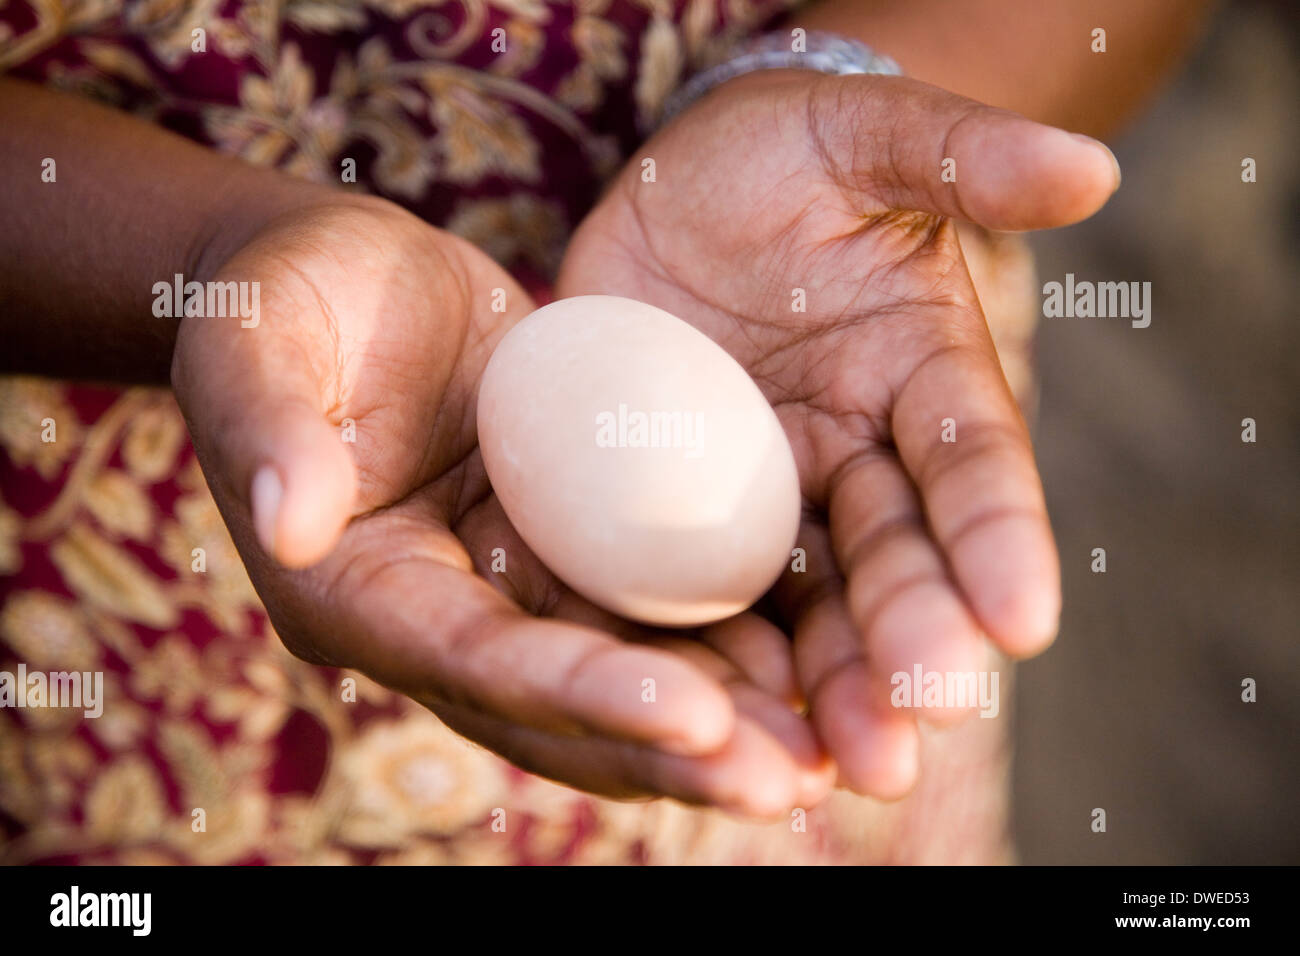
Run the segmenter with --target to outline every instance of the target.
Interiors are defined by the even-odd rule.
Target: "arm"
[[[780,414],[798,461],[807,510],[798,542],[809,555],[806,571],[787,574],[772,593],[793,647],[812,722],[848,787],[883,799],[903,796],[917,780],[922,743],[914,716],[940,725],[962,715],[941,707],[916,711],[893,706],[890,689],[895,674],[975,672],[990,667],[985,641],[1013,658],[1036,655],[1054,639],[1060,608],[1059,564],[1028,432],[1002,373],[953,219],[997,232],[1050,228],[1076,223],[1097,211],[1119,185],[1119,170],[1104,145],[1041,122],[1102,132],[1135,106],[1190,34],[1171,3],[1147,3],[1131,14],[1110,2],[1084,13],[1044,1],[822,3],[790,24],[848,34],[897,59],[910,76],[825,76],[805,70],[771,70],[730,79],[675,116],[641,149],[664,170],[685,170],[667,201],[633,161],[578,230],[566,255],[559,292],[624,294],[662,307],[705,330],[749,369]],[[1108,54],[1090,53],[1091,28],[1108,28]],[[962,173],[948,182],[939,173],[948,156]],[[941,436],[947,419],[958,426],[960,439]],[[799,311],[790,297],[805,292]]]
[[[152,286],[179,274],[204,281],[211,269],[276,214],[343,195],[221,155],[138,119],[80,98],[0,77],[0,110],[6,133],[0,140],[0,180],[6,184],[0,207],[0,331],[7,343],[0,371],[162,383],[167,380],[179,319],[154,318]],[[55,161],[55,182],[42,181],[43,163],[47,158]]]
[[[907,75],[979,101],[1018,112],[1037,121],[1098,136],[1111,134],[1121,122],[1132,116],[1195,39],[1210,7],[1208,0],[1092,0],[1086,4],[1067,0],[904,0],[867,3],[823,0],[794,15],[789,25],[837,32],[860,40],[897,60]],[[1106,30],[1106,53],[1092,53],[1092,30],[1099,27]]]
[[[534,308],[525,291],[479,249],[385,201],[308,184],[226,158],[119,113],[21,83],[0,81],[6,135],[0,147],[0,355],[0,369],[171,383],[210,489],[280,639],[304,660],[359,670],[430,707],[447,725],[529,769],[603,794],[664,795],[763,815],[815,804],[830,788],[832,771],[805,722],[790,713],[793,673],[728,679],[727,642],[769,647],[766,659],[777,658],[786,641],[752,613],[704,631],[688,653],[641,644],[655,636],[602,612],[563,587],[518,539],[495,500],[475,448],[474,407],[482,368],[504,330]],[[257,282],[260,324],[246,329],[234,318],[155,318],[152,286],[179,273],[199,281]],[[493,573],[486,565],[497,546],[510,550],[509,572]],[[660,706],[646,707],[639,689],[653,676]],[[57,181],[41,182],[43,158],[56,159]],[[507,294],[508,312],[493,308],[497,288]],[[355,429],[355,442],[340,440],[347,420]]]

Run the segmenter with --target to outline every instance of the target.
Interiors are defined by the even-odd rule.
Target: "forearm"
[[[897,60],[908,75],[980,101],[1019,112],[1035,120],[1095,136],[1107,136],[1133,114],[1194,41],[1211,4],[1206,0],[995,0],[821,0],[791,17],[791,26],[833,31],[856,38]],[[1106,53],[1093,53],[1093,29],[1106,30]]]
[[[132,381],[166,381],[179,318],[155,317],[153,285],[178,275],[202,281],[204,271],[276,213],[317,200],[326,190],[226,157],[135,118],[75,97],[0,77],[0,115],[5,132],[0,145],[0,271],[0,333],[4,338],[0,371]]]

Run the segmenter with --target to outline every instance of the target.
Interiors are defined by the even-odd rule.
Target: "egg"
[[[596,295],[561,299],[532,312],[503,336],[487,364],[480,385],[477,413],[478,440],[488,477],[506,515],[529,548],[562,581],[589,600],[621,616],[649,624],[682,627],[722,620],[747,608],[771,586],[790,561],[801,515],[798,475],[792,450],[774,411],[747,372],[716,343],[689,324],[656,307],[623,297]]]

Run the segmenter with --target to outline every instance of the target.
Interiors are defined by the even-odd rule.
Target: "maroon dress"
[[[925,739],[923,778],[914,796],[891,806],[839,792],[798,826],[749,824],[666,801],[623,803],[594,798],[526,774],[451,733],[423,708],[354,674],[310,666],[285,652],[269,626],[200,475],[180,414],[166,390],[89,387],[28,378],[0,378],[0,670],[102,672],[102,715],[62,707],[0,708],[0,862],[398,863],[453,862],[981,862],[1007,859],[1005,722],[979,721]],[[0,70],[115,105],[225,153],[311,180],[381,195],[482,247],[535,291],[554,274],[568,235],[638,140],[638,129],[682,78],[740,36],[764,28],[785,12],[781,0],[448,0],[25,2],[0,3]],[[975,276],[1013,385],[1027,385],[1023,356],[1031,313],[1015,304],[1028,270],[1020,246],[998,241]]]

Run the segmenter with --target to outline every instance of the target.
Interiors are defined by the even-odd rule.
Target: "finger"
[[[666,796],[692,805],[716,807],[737,815],[765,820],[783,817],[800,802],[799,771],[783,745],[755,721],[743,715],[737,719],[734,732],[721,750],[706,756],[673,755],[641,746],[604,739],[565,737],[495,719],[463,708],[435,704],[432,708],[450,728],[490,749],[522,769],[592,793],[618,798]]]
[[[919,735],[911,711],[892,709],[877,682],[872,681],[862,641],[848,614],[842,584],[826,530],[806,522],[798,542],[807,552],[808,566],[805,572],[787,574],[777,589],[786,617],[794,623],[797,673],[809,699],[809,715],[818,735],[839,768],[839,783],[861,794],[887,800],[900,799],[915,785],[919,760]]]
[[[591,603],[559,581],[518,536],[495,496],[490,496],[463,516],[455,530],[474,555],[476,564],[483,576],[531,612],[595,627],[630,641],[643,640],[649,635],[681,635],[677,629],[654,628],[624,619]],[[793,704],[799,700],[789,641],[780,630],[756,614],[746,612],[702,629],[692,635],[722,655],[755,685]],[[506,558],[504,571],[492,572],[490,555],[499,548]]]
[[[991,344],[985,335],[964,341],[957,337],[935,348],[913,368],[898,389],[891,425],[899,456],[921,494],[929,527],[982,626],[1002,649],[1013,656],[1028,656],[1042,651],[1056,635],[1060,610],[1059,563],[1028,432],[1002,374]]]
[[[776,626],[755,613],[747,612],[702,629],[698,639],[725,658],[753,685],[796,708],[804,703],[795,672],[790,638]]]
[[[796,785],[795,805],[807,809],[821,802],[835,786],[837,766],[817,737],[809,721],[794,712],[781,700],[746,682],[731,685],[738,713],[752,720],[779,743],[794,766]]]
[[[486,580],[520,606],[534,615],[561,618],[631,640],[653,628],[622,618],[594,604],[575,592],[556,577],[541,561],[522,539],[506,515],[496,494],[488,494],[459,518],[453,530],[470,554],[475,567]],[[469,464],[476,474],[482,470],[481,459],[477,454]]]
[[[494,495],[466,513],[457,526],[457,533],[480,557],[480,567],[486,578],[512,595],[517,602],[536,613],[597,628],[630,641],[639,641],[675,650],[717,681],[727,683],[740,677],[777,699],[795,706],[801,699],[794,672],[790,641],[781,630],[755,613],[745,613],[704,628],[687,639],[677,630],[652,628],[623,619],[589,602],[559,582],[521,540]],[[485,555],[501,547],[507,556],[504,572],[489,573]],[[813,768],[810,792],[825,769],[819,761],[824,759],[819,749],[815,755],[801,751]],[[773,731],[785,725],[777,719],[772,726]]]
[[[422,521],[414,502],[352,522],[339,548],[294,591],[298,605],[282,617],[292,620],[336,663],[361,670],[378,681],[422,701],[442,700],[483,712],[487,715],[558,733],[607,735],[685,753],[708,753],[722,746],[730,738],[735,718],[731,699],[719,683],[669,652],[627,644],[597,629],[530,616],[472,571],[469,557],[451,533]]]
[[[650,639],[654,646],[669,649],[695,664],[699,669],[726,684],[736,704],[738,714],[747,717],[763,728],[781,745],[796,768],[797,793],[796,802],[805,808],[819,802],[824,798],[834,784],[835,766],[817,739],[807,721],[790,709],[784,700],[755,686],[727,659],[700,641],[676,636],[666,636]]]
[[[357,491],[357,470],[339,429],[327,421],[320,383],[298,348],[275,338],[270,330],[274,320],[265,316],[257,327],[244,329],[236,323],[212,320],[208,326],[186,333],[173,363],[173,382],[207,477],[225,485],[226,500],[234,500],[248,510],[260,547],[284,567],[302,568],[316,563],[334,546],[353,512]]]
[[[1097,140],[1034,122],[1014,113],[984,105],[933,86],[903,77],[839,77],[814,86],[809,121],[838,184],[879,201],[885,209],[922,211],[978,223],[990,229],[1005,231],[1058,227],[1079,221],[1095,213],[1119,186],[1119,167],[1111,151]]]
[[[846,575],[846,602],[852,622],[865,641],[870,677],[878,695],[883,698],[904,681],[914,681],[914,675],[978,673],[988,660],[982,631],[962,599],[924,523],[914,489],[896,459],[888,452],[873,449],[864,451],[839,469],[830,489],[829,525],[834,556]],[[923,708],[918,715],[930,721],[945,722],[970,715],[976,703],[945,702]]]

